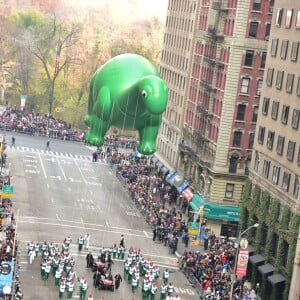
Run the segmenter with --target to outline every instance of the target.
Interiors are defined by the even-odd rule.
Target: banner
[[[25,107],[27,96],[28,95],[21,95],[21,107]]]
[[[182,193],[183,195],[187,200],[189,202],[192,200],[193,196],[192,188],[190,187],[186,188],[185,191],[184,189]]]
[[[237,265],[236,270],[236,274],[238,277],[242,277],[246,276],[247,271],[247,267],[249,255],[249,251],[247,250],[245,250],[239,249]]]

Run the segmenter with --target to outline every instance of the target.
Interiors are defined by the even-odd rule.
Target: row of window
[[[295,154],[296,142],[289,140],[287,145],[286,154],[287,160],[292,161],[293,163]],[[282,156],[284,152],[285,142],[285,137],[281,135],[278,135],[276,148],[276,152],[277,154]],[[267,140],[267,148],[272,151],[275,138],[275,132],[271,130],[269,130]],[[259,145],[264,143],[265,133],[265,127],[261,126],[260,125],[258,132],[258,141]],[[299,149],[297,159],[297,164],[300,165],[300,146]]]
[[[291,46],[289,50],[289,47],[290,41],[288,40],[282,40],[281,43],[280,51],[280,55],[281,59],[285,60],[288,56],[288,51],[290,50],[290,54],[289,56],[291,61],[293,62],[297,62],[299,49],[299,41],[293,41],[291,44]],[[277,55],[279,43],[279,39],[278,38],[274,38],[271,42],[270,55],[274,57],[278,56]]]
[[[254,0],[253,3],[252,10],[257,12],[258,10],[260,13],[262,6],[262,0]],[[269,9],[269,13],[272,13],[273,11],[274,4],[274,0],[270,0]]]
[[[281,167],[274,164],[273,168],[272,169],[272,174],[270,174],[271,166],[271,162],[268,160],[264,160],[262,171],[262,176],[267,179],[268,179],[270,175],[272,176],[270,179],[274,185],[279,185],[281,172]],[[291,174],[286,171],[284,171],[281,180],[281,187],[284,192],[289,192],[290,188],[291,176]],[[293,196],[297,199],[299,195],[300,183],[299,178],[296,174],[294,178],[293,192]]]
[[[247,50],[246,53],[244,62],[244,66],[248,67],[252,67],[253,66],[254,56],[255,52],[252,50]],[[267,54],[266,52],[262,52],[261,59],[260,68],[264,69],[265,67]]]
[[[257,38],[259,23],[260,22],[255,21],[251,21],[250,24],[249,28],[249,32],[248,36],[251,38]],[[265,31],[264,38],[265,40],[269,40],[270,33],[271,27],[271,23],[267,23],[265,26]]]
[[[296,91],[296,95],[300,97],[300,76],[297,77],[299,78],[295,78],[295,74],[289,73],[288,73],[286,77],[285,91],[290,94],[293,94],[294,82],[297,81]],[[281,70],[277,70],[276,75],[275,85],[276,89],[281,90],[283,85],[283,82],[285,78],[285,72]],[[272,88],[274,75],[275,71],[274,68],[268,68],[266,76],[266,85]]]
[[[249,93],[249,88],[251,80],[251,78],[249,77],[243,77],[241,80],[240,90],[240,94],[248,95]],[[263,79],[259,79],[257,80],[256,95],[259,96],[261,95],[261,91],[263,82]]]
[[[291,122],[291,126],[292,128],[297,130],[299,128],[300,116],[300,109],[294,108],[292,114]],[[290,110],[290,106],[288,105],[283,105],[282,107],[281,118],[281,122],[286,125],[288,122]],[[272,104],[271,113],[271,118],[276,121],[278,118],[278,114],[280,103],[279,101],[273,100]],[[262,114],[266,116],[268,115],[270,104],[270,98],[266,97],[264,97],[262,105]]]
[[[277,27],[281,27],[281,25],[284,25],[286,29],[287,28],[291,28],[292,26],[294,14],[294,10],[292,9],[286,9],[285,13],[283,8],[278,8],[276,12],[275,24]],[[296,29],[300,29],[300,10],[298,10],[295,15],[296,15],[295,22],[295,27]],[[285,19],[283,23],[283,20],[283,16],[285,16]]]

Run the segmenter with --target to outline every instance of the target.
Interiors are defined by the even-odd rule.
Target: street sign
[[[199,222],[189,222],[188,225],[188,234],[193,235],[197,235],[199,234],[199,230],[200,226]]]
[[[5,199],[12,198],[12,196],[14,192],[14,186],[12,186],[4,185],[2,188],[2,198]]]

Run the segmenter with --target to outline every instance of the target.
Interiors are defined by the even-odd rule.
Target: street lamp
[[[236,248],[235,259],[234,267],[233,271],[234,271],[232,279],[230,294],[230,300],[234,299],[233,298],[233,291],[234,285],[236,281],[236,272],[238,257],[239,250],[241,238],[243,235],[251,229],[254,228],[256,228],[260,225],[257,223],[255,223],[242,232],[241,233],[241,229],[239,232],[238,239],[237,250]]]

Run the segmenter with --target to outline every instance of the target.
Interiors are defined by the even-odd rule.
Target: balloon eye
[[[147,92],[146,91],[142,91],[142,97],[145,97],[143,98],[147,97]]]

